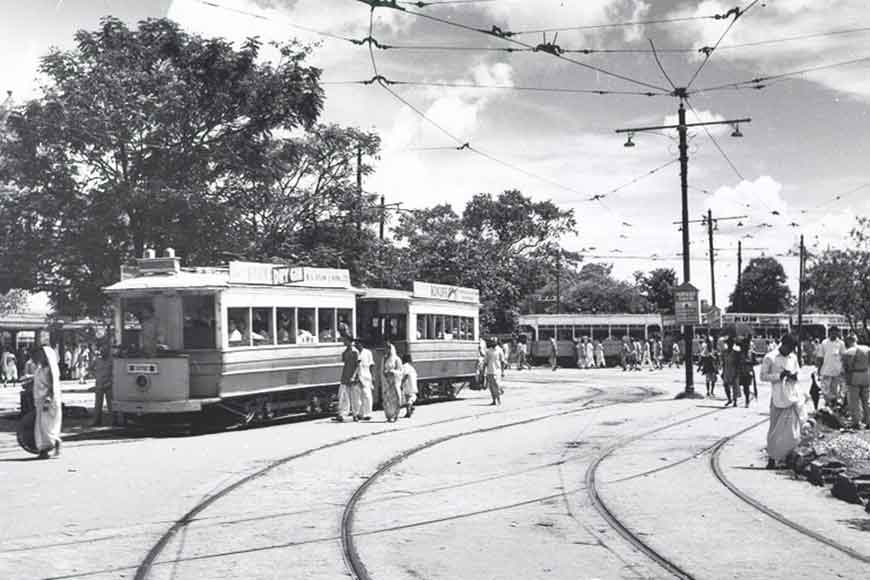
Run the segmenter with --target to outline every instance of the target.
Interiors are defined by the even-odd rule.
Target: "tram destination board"
[[[673,288],[675,321],[679,325],[696,325],[700,324],[699,290],[687,282],[679,286]]]

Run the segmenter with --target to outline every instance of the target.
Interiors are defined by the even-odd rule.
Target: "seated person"
[[[319,334],[319,342],[335,342],[335,337],[333,331],[329,329],[323,329]]]
[[[299,343],[310,343],[314,342],[314,337],[312,333],[308,330],[304,328],[300,328],[297,334],[297,339]]]
[[[229,320],[229,341],[230,345],[240,345],[246,342],[245,339],[244,334],[240,328],[240,324],[233,320]]]

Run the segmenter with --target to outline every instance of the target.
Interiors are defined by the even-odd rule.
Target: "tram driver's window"
[[[214,295],[182,295],[183,323],[183,335],[184,349],[212,349],[216,348],[215,330]]]
[[[272,327],[272,308],[252,308],[252,316],[251,337],[254,345],[269,345],[273,344],[273,339],[274,333]]]
[[[315,308],[298,308],[298,320],[297,343],[316,343],[315,312]]]
[[[297,336],[295,318],[295,308],[277,308],[277,340],[278,344],[295,344]]]
[[[238,346],[249,346],[250,342],[249,330],[250,326],[249,316],[250,310],[247,308],[228,308],[228,325],[227,329],[229,346],[233,347]]]
[[[336,309],[332,308],[320,308],[318,311],[318,341],[321,343],[328,343],[337,342],[336,323],[335,319],[336,315]]]
[[[153,313],[154,309],[153,302],[153,298],[149,297],[141,298],[121,298],[122,347],[136,349],[140,348],[140,338],[142,331],[142,324],[145,311]]]

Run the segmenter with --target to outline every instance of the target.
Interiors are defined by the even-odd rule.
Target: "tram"
[[[439,396],[453,397],[476,377],[478,351],[479,301],[478,290],[415,282],[413,291],[353,288],[348,270],[286,266],[277,264],[234,261],[223,267],[184,268],[171,250],[157,258],[151,250],[132,267],[123,267],[120,281],[103,289],[112,300],[114,341],[118,348],[113,363],[113,406],[128,422],[195,422],[213,414],[242,425],[294,413],[329,413],[336,397],[342,366],[343,338],[355,332],[369,346],[376,361],[374,401],[379,401],[383,340],[391,339],[400,355],[410,353],[419,376],[420,399]]]

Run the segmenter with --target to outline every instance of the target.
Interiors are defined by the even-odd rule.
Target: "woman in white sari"
[[[385,343],[386,353],[383,362],[382,403],[387,422],[394,422],[398,417],[399,410],[402,404],[401,384],[403,375],[402,370],[402,361],[397,355],[395,347],[391,342]]]
[[[36,447],[39,451],[39,458],[44,459],[49,457],[49,453],[53,448],[55,457],[60,454],[61,440],[60,434],[61,430],[62,413],[60,379],[58,357],[54,350],[48,346],[43,346],[37,350],[34,359],[38,366],[34,375],[33,390],[33,395],[36,413],[34,431]]]

